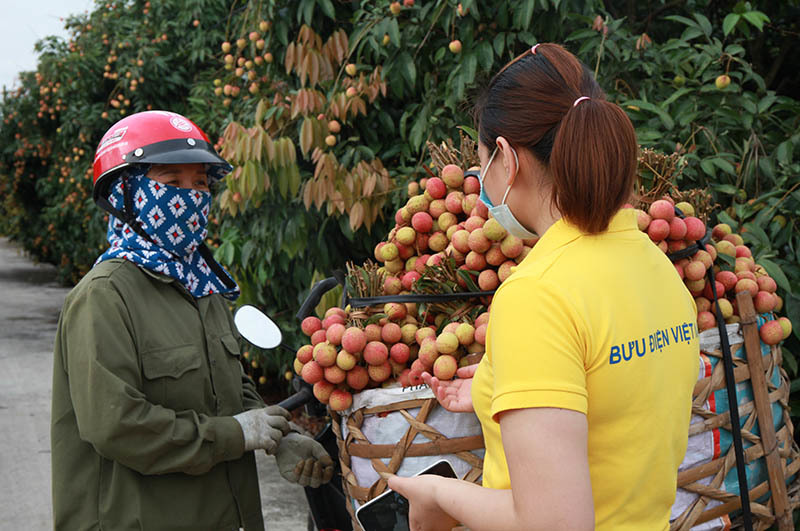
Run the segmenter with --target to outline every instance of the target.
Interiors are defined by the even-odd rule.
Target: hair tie
[[[573,106],[574,107],[578,105],[580,103],[585,100],[590,100],[591,98],[587,96],[581,96],[574,101]]]
[[[531,53],[535,55],[536,54],[536,50],[537,48],[540,44],[538,43],[531,47]]]

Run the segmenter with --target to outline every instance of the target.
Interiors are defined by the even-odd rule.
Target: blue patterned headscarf
[[[209,192],[166,185],[145,177],[147,166],[127,177],[128,192],[132,198],[133,210],[143,229],[153,242],[141,237],[128,223],[110,215],[107,236],[111,247],[96,260],[95,265],[112,258],[122,258],[148,270],[166,275],[178,281],[196,298],[218,293],[234,301],[240,293],[237,285],[230,289],[214,271],[197,250],[207,236],[207,226],[212,196]],[[113,186],[108,198],[115,209],[122,210],[125,205],[121,178]],[[229,274],[220,267],[221,271],[230,278]]]

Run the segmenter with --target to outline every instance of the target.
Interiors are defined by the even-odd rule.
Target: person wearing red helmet
[[[51,428],[53,513],[55,529],[264,529],[253,449],[263,449],[276,457],[282,476],[304,486],[316,486],[331,479],[333,461],[317,441],[289,431],[289,413],[278,406],[266,406],[242,368],[238,337],[226,300],[235,300],[240,292],[233,278],[217,263],[204,243],[211,201],[210,187],[233,168],[216,153],[205,134],[186,117],[166,111],[150,111],[131,115],[112,126],[99,142],[94,163],[94,200],[110,215],[107,235],[110,246],[67,297],[60,316],[55,345]]]

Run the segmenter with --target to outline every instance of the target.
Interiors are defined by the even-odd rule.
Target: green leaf
[[[473,279],[471,275],[466,271],[462,269],[457,269],[457,273],[462,279],[466,284],[469,291],[475,292],[480,291]]]
[[[514,28],[522,30],[527,30],[530,26],[531,21],[535,7],[535,0],[523,0],[517,4],[517,11],[514,23]]]
[[[771,158],[764,157],[760,158],[759,157],[758,166],[761,172],[763,172],[765,176],[771,179],[775,179],[775,172],[773,163]]]
[[[777,96],[775,96],[774,92],[772,92],[760,100],[757,107],[758,113],[763,113],[777,100]]]
[[[692,27],[700,29],[697,23],[694,21],[685,17],[677,15],[672,15],[664,17],[665,19],[677,22],[684,24],[689,27]]]
[[[580,29],[573,32],[563,40],[566,42],[588,39],[593,37],[597,37],[599,34],[596,30],[589,28],[583,28],[585,29]]]
[[[413,59],[409,52],[404,51],[397,57],[396,63],[399,68],[399,70],[411,90],[413,90],[415,85],[417,72],[416,71],[416,67]]]
[[[478,142],[479,138],[479,134],[476,130],[472,128],[467,126],[462,125],[457,128],[465,132],[474,142]]]
[[[471,85],[475,78],[477,67],[477,59],[475,53],[468,53],[463,59],[463,78],[466,85]]]
[[[496,35],[493,41],[493,45],[494,49],[496,55],[501,56],[504,49],[505,43],[505,33],[500,32]]]
[[[775,152],[775,155],[779,162],[786,164],[789,164],[792,158],[793,146],[791,140],[787,140],[779,144]]]
[[[719,222],[724,223],[730,226],[734,231],[738,229],[739,224],[724,211],[720,211],[717,215]]]
[[[723,32],[726,37],[733,29],[740,19],[740,15],[733,13],[729,13],[725,18],[723,22]]]
[[[788,279],[779,265],[772,261],[764,258],[761,258],[758,262],[776,282],[778,285],[788,293],[792,293],[791,286]]]
[[[315,5],[315,0],[303,0],[304,4],[298,12],[298,16],[302,15],[304,21],[307,25],[311,26],[313,21],[313,13]]]
[[[631,105],[639,107],[639,109],[652,112],[658,115],[667,130],[674,128],[674,121],[670,115],[662,108],[652,103],[641,100],[630,100],[624,103],[625,106]]]
[[[679,98],[680,98],[686,94],[693,92],[693,89],[687,87],[683,87],[675,91],[670,97],[665,100],[662,104],[665,107],[669,106],[672,103]]]
[[[746,20],[760,31],[763,31],[764,22],[769,22],[769,18],[762,13],[756,11],[752,11],[741,14]]]
[[[766,248],[770,248],[770,240],[768,236],[761,226],[751,222],[752,223],[746,223],[742,226],[747,231],[742,233],[744,238],[752,240],[757,243],[762,247]]]
[[[703,32],[706,36],[710,36],[713,29],[711,23],[708,18],[703,15],[699,13],[694,13],[694,16]]]
[[[700,161],[700,165],[702,170],[707,174],[713,177],[716,177],[716,168],[711,159],[707,158]]]
[[[388,25],[387,32],[389,34],[391,42],[398,46],[400,45],[400,34],[398,22],[396,18],[393,18]]]
[[[786,297],[786,303],[785,307],[787,316],[792,323],[793,334],[800,340],[800,298],[789,292]]]
[[[685,29],[681,36],[681,40],[686,41],[690,41],[704,34],[700,28],[695,26],[696,27],[690,27]]]
[[[736,196],[738,193],[738,189],[734,186],[730,184],[712,184],[712,189],[731,196]]]
[[[225,242],[222,247],[224,247],[224,251],[222,251],[223,255],[223,261],[228,265],[232,264],[234,260],[235,252],[235,248],[231,242]]]
[[[789,366],[790,374],[795,375],[797,374],[798,365],[794,355],[790,352],[784,347],[782,347],[781,352],[784,363]],[[800,390],[800,379],[792,380],[790,387],[790,393],[793,394]]]
[[[484,40],[479,43],[476,49],[476,54],[478,58],[480,65],[481,69],[485,71],[491,71],[493,64],[493,52],[492,45],[488,41]]]
[[[735,265],[735,261],[734,257],[722,253],[718,253],[717,256],[718,259],[723,261],[724,262],[729,266],[733,268]]]
[[[317,0],[324,14],[329,18],[335,21],[336,17],[335,10],[333,4],[331,0]]]
[[[243,268],[247,268],[252,252],[255,250],[256,244],[256,240],[252,239],[248,239],[245,243],[242,248],[241,253],[241,265]]]
[[[731,163],[724,159],[720,157],[715,157],[711,159],[714,164],[722,170],[732,175],[736,175],[735,168]]]
[[[428,124],[428,112],[423,112],[418,115],[411,129],[409,136],[409,140],[414,149],[420,149],[425,138],[425,134]]]

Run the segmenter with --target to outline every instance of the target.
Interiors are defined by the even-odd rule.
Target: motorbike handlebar
[[[301,321],[310,315],[319,303],[323,295],[339,284],[339,281],[334,277],[330,277],[316,283],[312,288],[308,296],[301,306],[296,315],[296,318]]]
[[[314,397],[311,389],[307,387],[303,387],[296,393],[281,401],[278,405],[283,408],[290,411],[299,407],[303,406],[312,400]]]

